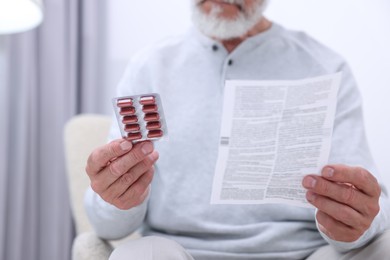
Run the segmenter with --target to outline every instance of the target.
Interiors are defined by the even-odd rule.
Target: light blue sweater
[[[343,71],[343,79],[339,94],[330,159],[330,163],[359,165],[369,170],[379,178],[368,148],[364,131],[360,96],[352,74],[343,59],[305,34],[287,30],[274,23],[271,29],[247,40],[229,55],[221,44],[206,37],[194,29],[182,36],[170,39],[146,48],[133,58],[118,88],[117,96],[122,96],[156,92],[160,93],[168,126],[169,140],[156,142],[155,146],[160,155],[149,198],[143,205],[126,211],[119,210],[108,204],[90,189],[86,192],[85,203],[90,220],[99,236],[110,239],[120,238],[142,227],[143,234],[164,236],[181,243],[197,260],[224,259],[302,259],[328,242],[342,252],[364,245],[376,234],[389,226],[389,201],[384,186],[381,201],[381,211],[370,228],[359,240],[352,243],[344,243],[333,241],[317,230],[314,210],[278,204],[264,205],[210,205],[210,196],[218,149],[224,82],[229,79],[272,80],[287,80],[308,78]],[[110,139],[120,138],[118,126],[114,120]]]

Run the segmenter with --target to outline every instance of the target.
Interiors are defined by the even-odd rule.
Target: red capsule
[[[146,128],[147,130],[151,130],[160,129],[161,127],[161,123],[158,121],[152,121],[154,122],[149,122],[146,124]]]
[[[124,116],[122,119],[122,123],[125,124],[135,123],[138,122],[138,117],[135,115],[131,115],[133,116]]]
[[[160,119],[159,114],[157,113],[147,113],[146,115],[145,113],[144,120],[148,122],[151,121],[156,121]]]
[[[157,109],[157,105],[153,104],[149,105],[144,105],[142,109],[142,111],[146,113],[153,112],[157,112],[158,108]]]
[[[129,125],[125,125],[125,131],[128,132],[136,132],[140,130],[140,128],[139,124],[127,124]]]
[[[131,141],[136,140],[138,140],[142,138],[142,134],[139,132],[135,132],[137,133],[128,133],[127,135],[127,139]]]
[[[120,110],[120,115],[127,116],[127,115],[131,115],[135,114],[135,108],[131,106],[132,107],[122,107]]]
[[[161,130],[152,130],[148,132],[147,137],[150,138],[155,138],[162,137],[163,135],[163,131]]]
[[[139,103],[142,105],[146,105],[155,104],[155,97],[153,96],[144,96],[140,97]]]
[[[118,99],[117,102],[117,106],[120,107],[128,107],[133,105],[133,100],[130,98],[124,98],[122,99]]]

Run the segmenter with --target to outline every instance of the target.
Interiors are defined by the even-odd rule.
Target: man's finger
[[[363,214],[367,214],[369,213],[364,211],[367,209],[366,205],[371,202],[371,198],[362,192],[348,185],[343,184],[336,182],[331,181],[320,176],[312,175],[308,175],[303,180],[303,186],[317,194],[327,197],[335,201],[337,201],[343,204],[348,205]]]
[[[108,163],[115,158],[123,155],[130,151],[133,147],[132,143],[123,139],[119,139],[113,141],[94,150],[89,157],[87,161],[86,171],[89,176],[94,175],[98,173],[102,169],[107,166]]]
[[[323,168],[321,175],[325,178],[334,182],[337,182],[351,184],[361,191],[369,196],[374,197],[379,197],[381,192],[380,187],[375,177],[371,173],[364,169],[360,167],[353,167],[342,165],[331,165]]]
[[[154,173],[154,168],[151,168],[138,179],[132,186],[128,188],[128,190],[114,201],[114,205],[119,208],[123,210],[126,210],[138,205],[142,203],[145,198],[147,194],[147,190],[149,189],[149,186],[152,181]]]
[[[316,194],[311,191],[306,192],[306,197],[309,202],[319,210],[324,212],[333,218],[348,226],[355,227],[360,227],[361,225],[365,225],[364,218],[357,211],[352,208],[348,206],[332,200],[326,197]]]
[[[141,142],[136,144],[130,152],[120,157],[114,161],[103,170],[102,174],[106,175],[108,174],[117,178],[121,176],[127,172],[133,167],[146,158],[146,157],[153,152],[153,145],[151,141]]]
[[[105,177],[104,186],[100,187],[93,187],[97,190],[102,190],[102,196],[105,200],[110,202],[115,198],[121,195],[135,182],[146,172],[150,169],[153,168],[153,164],[157,161],[158,157],[158,153],[159,152],[155,151],[148,156],[142,161],[136,165],[127,172],[120,177],[119,178],[111,175],[106,175],[100,174],[96,176],[97,185],[104,182],[99,179]]]
[[[319,210],[318,212],[317,210],[316,218],[318,222],[320,230],[328,236],[329,238],[344,242],[352,242],[356,240],[361,236],[362,232],[361,230],[358,230],[346,225],[341,222],[338,221],[330,216],[324,212]]]

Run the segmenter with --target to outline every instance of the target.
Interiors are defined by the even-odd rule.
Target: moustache
[[[235,5],[240,9],[238,10],[244,10],[245,0],[212,0],[216,2],[217,2],[230,4]],[[195,0],[195,4],[198,5],[200,5],[204,3],[209,0]]]
[[[214,1],[223,3],[236,4],[243,5],[245,4],[245,0],[214,0]],[[195,0],[196,4],[201,4],[207,1],[208,0]]]

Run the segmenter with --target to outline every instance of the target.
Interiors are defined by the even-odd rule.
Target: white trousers
[[[194,258],[180,245],[174,241],[165,238],[153,236],[144,237],[126,242],[115,249],[108,260],[188,260],[194,260]],[[336,251],[329,245],[319,248],[305,260],[379,260],[390,259],[390,230],[389,230],[379,236],[369,244],[367,246],[349,252],[345,254],[341,254]]]

